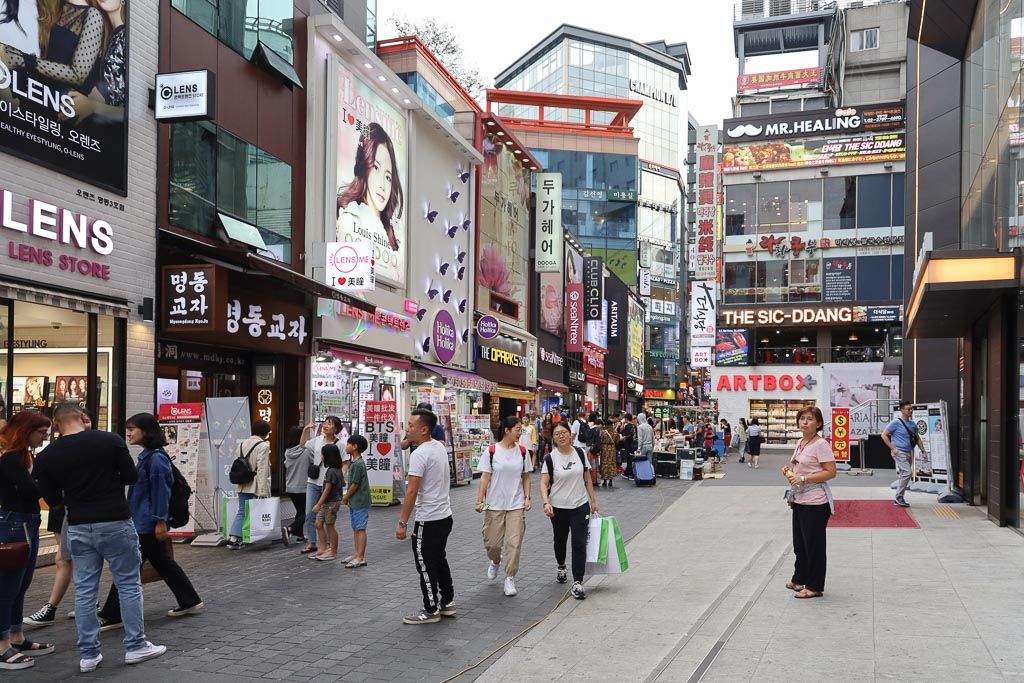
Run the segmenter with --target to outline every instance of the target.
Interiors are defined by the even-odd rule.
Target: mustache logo
[[[763,127],[750,124],[742,124],[726,131],[730,138],[734,138],[746,136],[754,136],[758,135],[762,132]]]

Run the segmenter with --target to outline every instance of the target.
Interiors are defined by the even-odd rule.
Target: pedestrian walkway
[[[824,598],[799,601],[783,586],[791,575],[790,514],[782,499],[785,483],[779,471],[785,455],[764,457],[759,471],[729,461],[723,479],[700,482],[629,543],[630,571],[624,575],[589,579],[587,601],[567,603],[511,648],[480,677],[480,681],[659,681],[968,681],[1024,680],[1024,652],[1019,645],[1024,623],[1024,537],[990,523],[982,510],[963,506],[937,506],[934,495],[912,493],[907,496],[920,529],[830,529],[828,537],[828,579]],[[891,499],[892,471],[877,471],[871,479],[839,475],[834,490],[838,499]]]

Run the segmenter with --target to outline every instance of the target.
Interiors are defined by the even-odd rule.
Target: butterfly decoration
[[[423,308],[417,311],[416,316],[419,321],[422,321],[424,317],[427,312],[427,309]]]
[[[458,224],[449,225],[446,219],[445,224],[445,232],[449,238],[454,239],[456,233],[458,229]]]
[[[464,263],[467,254],[463,251],[457,246],[455,250],[457,254],[456,259],[459,263]]]
[[[439,212],[435,210],[431,210],[429,203],[427,203],[424,214],[424,218],[429,222],[434,223],[439,213]]]
[[[425,338],[422,344],[422,352],[425,353],[429,352],[430,346],[430,338],[428,337],[426,338]]]
[[[461,299],[463,300],[460,300],[458,305],[458,309],[460,313],[464,313],[466,312],[467,300],[465,299]]]
[[[429,299],[433,300],[437,297],[440,292],[439,289],[434,287],[432,280],[428,286],[428,290],[426,293]]]
[[[470,177],[470,171],[467,169],[464,170],[460,162],[457,167],[457,176],[463,184],[467,184]]]
[[[446,262],[440,265],[438,269],[439,275],[445,276],[451,264]]]
[[[464,279],[465,272],[466,268],[465,266],[462,266],[458,269],[457,274],[457,279],[461,281]]]
[[[443,295],[443,300],[445,304],[449,303],[451,298],[452,292],[452,290],[446,290]]]
[[[472,221],[469,219],[465,219],[462,224],[462,227],[464,231],[468,231],[471,225]]]
[[[448,186],[448,198],[453,204],[456,203],[461,193],[451,187],[450,183]]]
[[[468,336],[469,330],[468,328],[462,332],[462,342],[464,343],[468,343]]]

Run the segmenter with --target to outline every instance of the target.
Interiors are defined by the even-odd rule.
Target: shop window
[[[841,178],[826,178],[824,182],[823,221],[825,230],[856,228],[856,193],[857,177],[843,177]]]
[[[879,47],[879,27],[859,30],[854,30],[850,32],[850,51],[855,52],[876,49]]]
[[[745,103],[741,105],[741,114],[745,117],[765,115],[770,114],[770,102],[752,102],[750,103]]]
[[[892,178],[890,174],[860,175],[857,180],[857,201],[856,224],[858,228],[888,227],[892,224],[891,197],[891,182]]]
[[[809,259],[807,260],[794,260],[789,263],[789,302],[809,302],[821,300],[821,263],[819,259]]]
[[[291,64],[293,60],[293,45],[294,13],[293,0],[171,0],[171,5],[221,41],[248,59],[252,56],[257,44],[261,42]]]
[[[770,233],[789,232],[789,182],[783,181],[779,182],[761,182],[758,188],[757,211],[758,233]]]
[[[905,173],[892,173],[892,213],[891,226],[905,226],[905,208],[904,204],[905,188]]]
[[[291,207],[292,175],[290,166],[267,152],[206,122],[173,124],[171,136],[171,170],[169,201],[169,224],[206,236],[213,236],[218,211],[256,226],[267,246],[267,255],[285,263],[291,261]]]
[[[856,286],[857,294],[856,298],[857,302],[880,301],[890,301],[890,278],[892,274],[891,256],[862,256],[857,258],[857,277]],[[897,257],[902,260],[903,256]]]
[[[756,208],[757,184],[734,185],[725,187],[725,219],[726,235],[756,234]]]
[[[725,304],[754,303],[755,297],[753,290],[755,286],[756,263],[726,263],[724,272],[725,284]]]
[[[377,33],[377,4],[376,0],[369,0],[366,4],[366,44],[370,49],[375,49]]]
[[[797,99],[777,99],[771,101],[771,109],[773,114],[797,112],[801,110],[801,100]]]
[[[209,33],[213,35],[217,35],[217,19],[218,13],[217,8],[218,0],[171,0],[171,5]]]
[[[454,107],[443,98],[429,82],[416,72],[397,74],[411,89],[443,119],[450,125],[454,125]]]
[[[903,301],[904,283],[904,258],[903,254],[894,254],[891,258],[892,263],[891,296],[891,300],[896,301]]]
[[[759,291],[757,297],[757,303],[772,303],[785,302],[788,297],[788,261],[767,261],[758,263],[757,274]]]
[[[789,231],[800,231],[809,230],[817,232],[822,228],[822,182],[817,179],[790,181],[789,220]]]

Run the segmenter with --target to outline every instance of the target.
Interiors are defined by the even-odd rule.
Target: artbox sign
[[[906,120],[903,101],[876,105],[794,112],[764,116],[729,119],[724,122],[725,142],[742,142],[822,135],[848,134],[898,130],[905,128]]]
[[[562,180],[561,173],[537,173],[536,177],[537,197],[535,242],[536,246],[536,255],[534,265],[535,272],[541,273],[562,271],[563,247],[561,214],[562,194]]]
[[[367,241],[347,242],[349,243],[332,242],[326,244],[326,283],[332,287],[344,291],[354,291],[371,290],[375,289],[374,272],[373,244]]]
[[[782,374],[754,373],[752,374],[723,374],[719,376],[715,388],[715,392],[726,392],[761,391],[767,392],[778,391],[811,391],[818,383],[812,375],[792,374],[787,373]]]
[[[212,119],[215,115],[215,79],[210,70],[200,70],[157,74],[155,80],[154,114],[157,121],[179,121]]]
[[[691,283],[690,308],[690,332],[691,346],[704,347],[712,347],[715,343],[716,314],[718,283],[713,281],[705,281]]]
[[[718,231],[717,190],[719,183],[718,146],[718,126],[698,126],[696,132],[697,199],[696,206],[696,242],[693,266],[694,278],[698,280],[715,279],[717,275]]]
[[[601,257],[583,257],[583,284],[584,290],[583,319],[587,321],[602,320],[602,304],[604,297],[603,261]]]
[[[691,347],[691,357],[690,368],[704,368],[711,367],[711,361],[712,349],[707,347]]]

